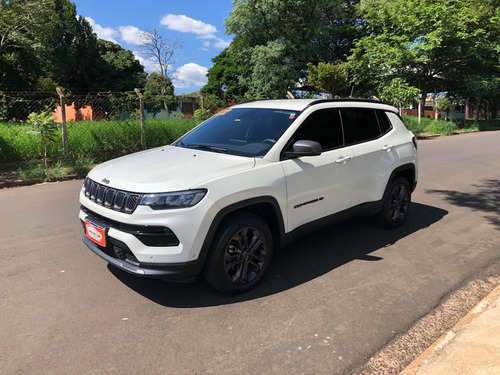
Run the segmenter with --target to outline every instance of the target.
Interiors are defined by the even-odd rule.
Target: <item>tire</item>
[[[205,263],[203,274],[207,282],[216,289],[225,293],[232,294],[242,293],[251,289],[258,283],[264,274],[271,260],[273,252],[273,240],[271,232],[266,222],[256,215],[245,213],[240,213],[225,219],[221,224],[215,237]]]
[[[390,184],[384,197],[382,210],[379,213],[376,218],[379,225],[388,228],[396,228],[403,224],[408,215],[411,203],[411,191],[409,182],[404,177],[396,177]]]

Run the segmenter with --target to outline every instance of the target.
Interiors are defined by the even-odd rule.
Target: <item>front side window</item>
[[[181,147],[203,149],[209,151],[229,153],[235,155],[255,157],[265,155],[272,146],[282,135],[301,112],[296,111],[273,109],[245,108],[229,108],[217,114],[180,139],[175,145]]]
[[[293,143],[299,140],[309,140],[317,142],[321,145],[323,150],[329,150],[343,146],[343,135],[339,112],[339,109],[322,109],[312,113],[304,122],[292,139],[292,143]],[[289,148],[294,147],[290,143]]]

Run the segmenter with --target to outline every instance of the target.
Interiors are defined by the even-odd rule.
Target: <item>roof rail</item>
[[[315,105],[325,103],[333,102],[333,103],[337,102],[366,103],[376,104],[380,104],[392,107],[390,104],[385,103],[378,100],[368,99],[361,99],[345,98],[343,99],[318,99],[308,104],[309,105],[305,108]]]

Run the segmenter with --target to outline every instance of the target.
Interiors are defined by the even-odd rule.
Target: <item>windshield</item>
[[[222,152],[235,155],[248,156],[252,157],[265,155],[268,151],[296,118],[300,112],[287,110],[251,108],[228,108],[215,115],[178,141],[175,145],[179,147],[195,148],[215,152]]]

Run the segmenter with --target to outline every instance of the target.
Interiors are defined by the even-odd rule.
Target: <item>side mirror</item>
[[[299,140],[293,144],[293,151],[289,151],[285,152],[285,156],[293,158],[297,157],[306,156],[316,156],[322,154],[322,146],[317,142],[309,140]]]

